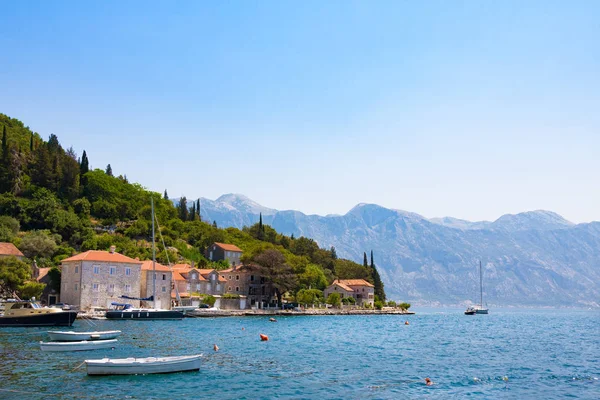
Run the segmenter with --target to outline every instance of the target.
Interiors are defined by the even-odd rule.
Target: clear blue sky
[[[54,132],[65,147],[73,146],[79,155],[85,149],[94,168],[105,168],[110,162],[113,171],[156,191],[168,190],[170,196],[215,198],[224,193],[242,193],[268,207],[321,214],[346,212],[358,202],[369,202],[435,217],[448,215],[473,220],[494,219],[503,214],[538,209],[554,210],[576,223],[600,218],[600,1],[402,1],[180,1],[176,2],[128,1],[16,1],[3,3],[0,23],[0,112],[21,120],[45,137]]]

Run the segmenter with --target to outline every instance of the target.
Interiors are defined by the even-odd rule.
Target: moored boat
[[[488,314],[488,309],[483,307],[483,294],[482,275],[482,271],[481,260],[479,264],[480,280],[480,304],[478,305],[468,307],[464,314],[467,315],[484,314]]]
[[[17,300],[9,300],[4,302],[4,312],[0,317],[0,327],[29,327],[52,326],[71,326],[75,320],[77,315],[77,311],[59,309],[61,308],[43,307],[34,300],[29,301]]]
[[[115,346],[118,341],[117,339],[111,339],[107,340],[76,341],[64,342],[40,342],[40,347],[42,351],[81,351],[101,349],[110,348]]]
[[[133,308],[130,304],[112,303],[115,309],[107,311],[104,316],[108,319],[129,320],[133,319],[136,320],[180,320],[185,316],[181,311],[149,308]]]
[[[121,330],[111,330],[109,331],[102,331],[82,332],[60,331],[48,331],[49,336],[51,341],[61,341],[65,342],[72,341],[97,340],[106,340],[115,338],[121,334]]]
[[[128,375],[169,373],[193,371],[200,370],[201,354],[198,355],[183,356],[161,357],[133,358],[115,359],[106,358],[93,360],[85,360],[86,367],[88,375]]]

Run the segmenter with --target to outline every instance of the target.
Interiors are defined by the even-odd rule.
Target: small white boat
[[[199,371],[202,354],[198,355],[183,356],[161,357],[135,358],[113,359],[107,358],[92,360],[85,360],[86,367],[88,375],[131,375],[144,374],[169,373],[191,371]]]
[[[115,346],[118,341],[115,339],[110,339],[108,340],[95,340],[89,341],[67,342],[40,342],[40,347],[42,351],[83,351],[101,349],[110,348]]]
[[[65,331],[48,331],[49,336],[52,341],[73,341],[96,340],[102,340],[113,339],[121,334],[121,330],[112,330],[108,331],[79,332]]]

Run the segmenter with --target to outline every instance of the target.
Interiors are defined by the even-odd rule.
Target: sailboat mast
[[[152,225],[152,259],[153,273],[152,277],[153,285],[153,290],[152,294],[153,298],[153,309],[156,309],[156,298],[155,300],[156,292],[156,275],[155,268],[156,260],[155,239],[155,235],[154,206],[153,199],[151,196]]]
[[[482,269],[481,260],[480,262],[480,308],[483,309],[482,294]]]

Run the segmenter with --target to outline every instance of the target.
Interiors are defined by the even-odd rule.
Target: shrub
[[[374,305],[377,310],[381,310],[383,307],[383,302],[381,301],[376,301],[374,304]]]
[[[334,307],[339,307],[341,303],[341,297],[339,293],[331,293],[327,298],[327,303],[332,305]]]

